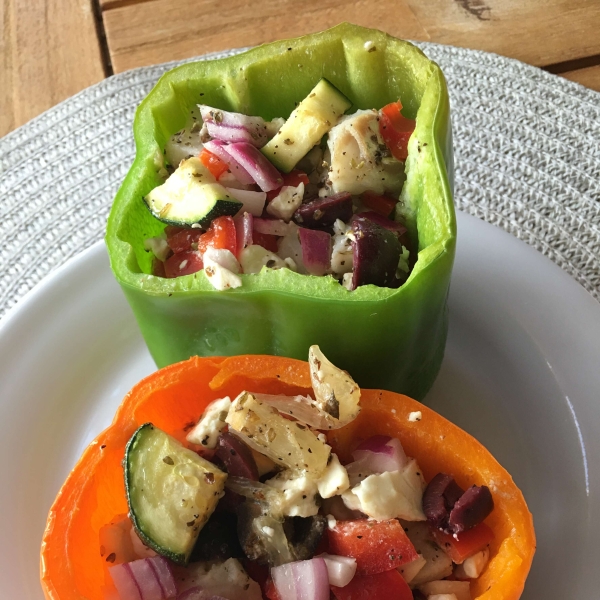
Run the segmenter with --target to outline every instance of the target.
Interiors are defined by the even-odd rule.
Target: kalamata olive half
[[[327,518],[321,514],[309,517],[286,517],[284,525],[284,531],[297,560],[308,560],[314,556],[327,526]]]
[[[351,194],[347,192],[342,192],[323,198],[317,199],[302,205],[294,212],[293,219],[297,224],[309,229],[316,229],[329,231],[337,219],[347,222],[353,215]]]
[[[228,432],[223,432],[219,437],[215,456],[224,464],[228,474],[234,476],[244,477],[253,481],[258,481],[259,475],[257,466],[251,451],[244,443],[232,434]]]
[[[198,561],[202,561],[217,560],[224,561],[230,558],[238,558],[244,555],[237,536],[237,518],[235,514],[222,512],[214,512],[211,516],[200,532],[190,558],[191,562]]]
[[[400,284],[396,274],[401,254],[401,245],[397,237],[393,232],[386,229],[366,218],[356,217],[352,223],[352,232],[355,239],[353,243],[353,263],[354,267],[351,290],[361,285],[372,284],[382,287],[396,287]]]
[[[472,486],[457,500],[449,516],[448,526],[452,533],[458,533],[465,531],[474,527],[483,521],[492,511],[494,507],[493,499],[490,491],[487,486]]]
[[[449,515],[456,502],[464,492],[458,485],[452,476],[442,473],[438,473],[428,484],[424,493],[422,501],[423,510],[429,523],[435,527],[444,529],[447,528]]]

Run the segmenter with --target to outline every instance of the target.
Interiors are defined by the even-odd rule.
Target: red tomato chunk
[[[357,562],[357,573],[370,575],[385,572],[417,559],[417,552],[398,521],[394,519],[380,522],[363,519],[349,521],[338,521],[334,529],[328,529],[329,550],[331,554],[354,557]]]
[[[439,546],[445,550],[454,563],[459,564],[469,557],[483,549],[493,540],[494,536],[493,532],[485,523],[482,523],[469,530],[460,533],[455,536],[445,533],[439,530],[433,530],[433,535]]]
[[[356,574],[349,584],[342,588],[332,586],[331,589],[334,595],[337,600],[413,600],[412,592],[410,588],[398,571],[394,570],[390,570],[384,572],[372,575],[362,575]]]
[[[192,249],[192,244],[196,244],[203,233],[202,229],[182,229],[167,239],[167,243],[171,249],[175,254]]]
[[[192,250],[188,250],[171,256],[164,263],[166,278],[172,278],[191,274],[202,270],[203,266],[201,255],[197,252]]]

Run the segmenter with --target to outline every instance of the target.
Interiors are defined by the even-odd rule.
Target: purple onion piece
[[[176,588],[175,581],[167,560],[159,555],[154,557],[141,559],[109,567],[109,572],[121,598],[140,598],[144,600],[152,598],[164,599],[173,598],[176,594]]]
[[[208,591],[204,590],[199,586],[195,586],[197,587],[192,587],[178,595],[176,600],[228,600],[222,596],[214,595]]]
[[[245,141],[259,148],[266,144],[269,139],[266,122],[260,117],[246,115],[214,108],[204,105],[199,105],[200,113],[211,137],[221,140],[231,142]]]
[[[259,477],[257,466],[251,451],[244,443],[229,432],[224,432],[219,436],[217,448],[215,454],[224,464],[229,475],[242,477],[254,481],[258,481]]]
[[[487,486],[472,486],[458,499],[450,513],[448,523],[450,531],[456,534],[472,528],[481,523],[492,511],[494,507],[493,499],[490,491]]]
[[[253,224],[254,231],[258,233],[282,237],[291,233],[297,227],[293,224],[287,223],[281,219],[255,218]]]
[[[327,567],[323,558],[316,557],[310,560],[288,563],[271,569],[271,576],[278,594],[281,600],[330,600],[330,591]]]
[[[377,435],[370,438],[361,443],[352,454],[355,462],[360,464],[360,469],[364,469],[370,473],[378,473],[398,471],[404,468],[407,463],[407,458],[401,443],[398,439],[387,436]]]
[[[227,145],[227,152],[247,171],[262,190],[266,192],[276,189],[282,186],[283,182],[282,176],[279,172],[259,150],[248,142],[238,142]]]
[[[236,229],[236,234],[237,252],[238,256],[243,249],[253,244],[253,215],[247,212],[239,213],[234,218],[234,222]]]
[[[220,159],[228,165],[229,169],[233,175],[241,184],[246,185],[254,184],[254,180],[250,175],[227,151],[227,146],[223,141],[217,140],[212,140],[205,143],[204,146],[208,151],[216,155]]]
[[[298,229],[302,253],[302,257],[304,265],[308,273],[312,275],[322,276],[329,270],[331,262],[331,250],[332,238],[327,232],[302,228]]]
[[[337,219],[340,219],[345,222],[349,221],[352,216],[352,198],[350,193],[346,192],[342,192],[328,197],[317,199],[302,205],[297,209],[293,216],[293,220],[301,226],[309,229],[326,230],[330,230]]]
[[[354,268],[351,289],[355,289],[362,285],[372,284],[382,287],[397,287],[400,280],[395,276],[401,254],[401,245],[396,234],[366,218],[359,216],[352,221],[352,229],[355,239],[353,243],[353,262]]]

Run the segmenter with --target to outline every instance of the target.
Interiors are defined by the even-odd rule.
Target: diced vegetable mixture
[[[170,173],[165,182],[147,194],[144,200],[154,216],[167,224],[163,236],[145,240],[145,249],[155,255],[154,275],[171,278],[191,274],[203,270],[216,289],[223,290],[242,286],[241,274],[254,274],[264,269],[287,268],[302,274],[333,277],[350,290],[365,284],[396,288],[406,281],[416,260],[416,240],[410,238],[398,198],[405,180],[404,166],[410,136],[416,123],[402,115],[400,101],[375,109],[345,114],[352,103],[327,80],[322,79],[286,120],[280,117],[271,121],[201,105],[192,111],[186,127],[171,137],[164,150]]]
[[[360,390],[348,374],[331,364],[315,345],[310,350],[309,359],[313,396],[286,396],[243,392],[236,398],[225,397],[211,402],[198,422],[189,426],[186,446],[148,422],[135,431],[126,448],[124,466],[129,515],[118,515],[100,530],[100,549],[118,594],[110,600],[323,600],[390,599],[470,600],[470,580],[477,579],[487,566],[492,530],[483,522],[494,508],[491,492],[485,485],[462,490],[450,474],[439,473],[426,483],[416,460],[406,455],[399,439],[377,434],[360,443],[352,453],[352,461],[344,465],[327,442],[327,433],[353,422],[360,410]]]

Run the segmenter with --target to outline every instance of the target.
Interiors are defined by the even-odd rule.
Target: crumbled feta
[[[358,510],[377,520],[386,520],[394,518],[400,518],[411,521],[426,521],[422,508],[422,497],[425,486],[425,482],[415,459],[410,459],[405,467],[400,471],[386,472],[379,474],[370,475],[350,490],[343,493],[342,498],[347,507],[353,510]]]
[[[294,516],[307,517],[317,515],[319,508],[316,502],[318,492],[317,482],[305,475],[294,476],[290,471],[282,471],[272,478],[266,481],[266,485],[270,486],[283,492],[282,496],[281,505],[282,514],[286,516]]]
[[[468,558],[461,564],[457,565],[455,570],[455,574],[458,579],[477,579],[481,574],[485,568],[489,559],[489,549],[486,548]]]
[[[200,113],[197,107],[193,107],[187,122],[184,128],[173,135],[167,142],[165,146],[165,158],[172,167],[177,168],[181,161],[200,154],[203,148],[202,137],[202,121]]]
[[[229,396],[221,399],[216,400],[209,404],[196,426],[190,432],[185,439],[192,443],[202,445],[207,448],[215,449],[219,435],[226,425],[226,418],[231,406],[231,401]]]
[[[342,466],[336,454],[332,452],[331,458],[323,476],[317,483],[318,491],[322,498],[330,498],[346,491],[350,486],[347,472],[344,466]]]
[[[265,267],[273,269],[288,268],[288,263],[277,255],[267,250],[261,246],[255,245],[251,245],[240,251],[240,262],[244,273],[247,274],[259,273]]]
[[[207,260],[215,263],[235,274],[239,274],[241,271],[241,265],[231,251],[227,249],[219,249],[208,247],[203,255],[203,260],[205,264]]]
[[[147,251],[151,251],[157,259],[161,261],[165,261],[168,256],[170,252],[170,248],[166,240],[160,237],[155,237],[144,240],[144,249]]]
[[[326,516],[328,527],[329,529],[333,529],[336,527],[337,521],[335,517],[333,515],[329,514]]]
[[[365,42],[364,45],[365,50],[369,51],[369,52],[375,49],[375,46],[373,41],[371,40],[369,40]]]
[[[422,412],[420,411],[413,411],[415,412],[410,412],[408,419],[409,422],[417,422],[421,420],[422,418]]]
[[[298,186],[283,186],[278,194],[267,206],[267,213],[277,218],[283,219],[284,221],[289,222],[297,208],[301,205],[304,194],[304,185],[301,181]]]
[[[241,287],[242,285],[242,281],[239,276],[228,269],[223,267],[218,263],[206,256],[206,252],[203,258],[204,268],[204,272],[208,279],[215,289],[222,291],[229,289]]]
[[[339,218],[334,225],[334,234],[332,243],[331,266],[331,272],[338,274],[350,273],[353,269],[353,252],[351,234],[351,226],[345,224]]]
[[[342,278],[342,284],[347,290],[352,291],[352,289],[353,273],[351,272],[349,273],[345,273]]]

